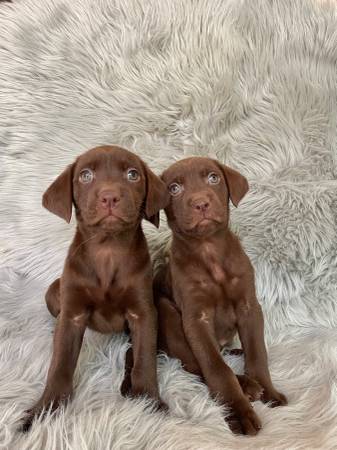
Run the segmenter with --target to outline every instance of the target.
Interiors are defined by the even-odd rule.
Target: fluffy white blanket
[[[337,449],[337,443],[337,116],[337,4],[311,0],[71,0],[14,0],[13,4],[0,2],[0,251],[0,447],[10,450],[205,449]],[[41,208],[41,194],[57,174],[81,152],[102,142],[120,144],[140,154],[158,173],[174,160],[192,154],[213,155],[244,173],[250,181],[251,192],[232,215],[232,222],[255,266],[258,296],[264,310],[271,372],[276,386],[289,397],[288,407],[270,409],[259,402],[254,405],[264,424],[258,437],[234,437],[221,417],[221,412],[198,379],[183,371],[178,361],[158,357],[161,394],[171,408],[168,416],[152,412],[143,401],[124,400],[119,393],[126,343],[125,336],[105,337],[87,332],[76,375],[74,399],[64,411],[35,425],[28,435],[15,432],[23,411],[38,398],[43,388],[51,353],[53,322],[45,307],[43,297],[47,284],[59,275],[74,228]],[[169,235],[164,220],[160,230],[145,226],[154,258],[161,258]],[[229,361],[236,370],[242,370],[242,359],[233,356]]]

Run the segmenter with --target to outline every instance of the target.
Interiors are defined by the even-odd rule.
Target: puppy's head
[[[170,201],[165,210],[171,229],[177,233],[195,237],[208,236],[220,229],[227,227],[229,214],[229,198],[236,207],[248,190],[248,181],[236,171],[212,159],[204,157],[192,157],[177,162],[164,171],[161,177],[170,192]]]
[[[70,222],[73,204],[75,205],[77,220],[81,222],[86,226],[93,227],[109,232],[118,232],[134,228],[143,217],[159,227],[159,210],[166,206],[169,198],[165,184],[156,176],[138,156],[122,148],[113,146],[103,146],[92,149],[78,157],[76,161],[65,169],[46,191],[43,196],[43,206],[53,213]]]

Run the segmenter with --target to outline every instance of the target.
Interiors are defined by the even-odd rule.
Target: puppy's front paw
[[[50,412],[54,412],[63,403],[67,402],[69,399],[71,394],[71,390],[68,390],[59,394],[52,398],[48,397],[47,399],[43,397],[39,400],[35,406],[25,411],[25,416],[23,417],[23,421],[21,426],[19,430],[25,433],[29,431],[35,418],[42,416],[43,419],[44,415]]]
[[[153,401],[152,406],[153,404],[153,411],[167,412],[168,410],[169,409],[167,404],[160,398],[158,394],[152,392],[149,392],[145,393],[145,396]]]
[[[58,406],[58,404],[50,403],[50,404],[45,406],[45,407],[40,403],[39,403],[32,408],[31,408],[25,411],[25,415],[23,418],[23,422],[20,428],[20,431],[24,433],[28,432],[30,429],[34,420],[39,417],[43,418],[46,413],[50,410],[50,411],[55,410]]]
[[[226,421],[227,421],[231,430],[235,434],[242,434],[246,435],[255,436],[259,431],[262,427],[260,419],[254,411],[252,407],[248,408],[240,409],[232,408],[231,413],[226,417]]]
[[[164,413],[168,412],[169,408],[168,405],[159,398],[156,402],[155,405],[156,405],[155,408],[156,411],[164,412]]]
[[[251,378],[246,375],[238,375],[237,377],[243,391],[248,400],[252,402],[256,401],[260,399],[263,393],[263,389],[261,385],[255,380]]]
[[[162,401],[158,394],[157,390],[148,390],[134,389],[132,385],[131,377],[126,375],[121,385],[120,391],[123,397],[138,398],[145,396],[147,398],[153,401],[152,406],[154,411],[158,411],[167,412],[169,408],[166,403]]]
[[[40,411],[34,410],[34,408],[31,409],[27,410],[26,409],[24,418],[23,419],[21,426],[20,426],[18,431],[20,431],[23,433],[27,433],[30,429],[35,418],[36,417],[40,415],[38,414],[42,412]]]
[[[124,378],[120,388],[121,395],[124,397],[127,397],[132,395],[132,388],[131,377],[130,375],[126,375]]]
[[[261,400],[265,403],[270,403],[270,407],[272,408],[280,406],[284,406],[288,404],[288,403],[287,399],[285,395],[276,391],[275,389],[271,390],[267,390],[265,389],[262,395]]]

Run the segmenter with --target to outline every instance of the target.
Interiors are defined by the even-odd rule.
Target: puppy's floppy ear
[[[67,167],[56,179],[49,187],[43,195],[42,203],[44,207],[53,213],[57,215],[69,223],[71,218],[72,213],[72,209],[73,193],[72,183],[74,164]]]
[[[165,208],[169,202],[169,194],[165,183],[156,175],[150,170],[146,164],[144,164],[145,171],[146,177],[146,187],[145,210],[145,218],[152,223],[158,228],[159,226],[159,214],[160,210]]]
[[[229,192],[230,199],[236,208],[239,203],[244,196],[248,191],[249,187],[247,179],[237,171],[225,165],[221,165],[221,168],[224,175]]]

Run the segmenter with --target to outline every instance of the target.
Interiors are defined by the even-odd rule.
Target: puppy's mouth
[[[191,221],[189,225],[184,227],[185,232],[189,233],[190,234],[201,234],[209,232],[209,231],[214,229],[214,230],[223,224],[223,220],[221,220],[221,218],[217,216],[204,216],[202,217],[201,217],[196,220]]]
[[[215,225],[218,224],[222,224],[223,222],[220,217],[216,216],[207,216],[205,215],[201,217],[194,220],[192,225],[190,228],[192,229],[201,226],[205,226],[213,224]]]
[[[92,218],[92,220],[88,221],[88,225],[92,226],[96,226],[100,227],[101,226],[105,228],[108,227],[112,227],[115,225],[120,225],[124,226],[129,224],[132,222],[131,218],[122,216],[115,211],[110,209],[110,210],[103,214],[99,214]]]
[[[125,219],[113,210],[111,208],[102,218],[101,220],[118,220],[125,221]]]
[[[130,220],[120,215],[114,211],[113,210],[109,210],[109,211],[98,219],[97,224],[110,224],[112,225],[118,223],[126,224],[130,223]]]
[[[205,217],[198,221],[196,225],[197,226],[202,226],[212,223],[217,222],[216,220],[212,218]]]

